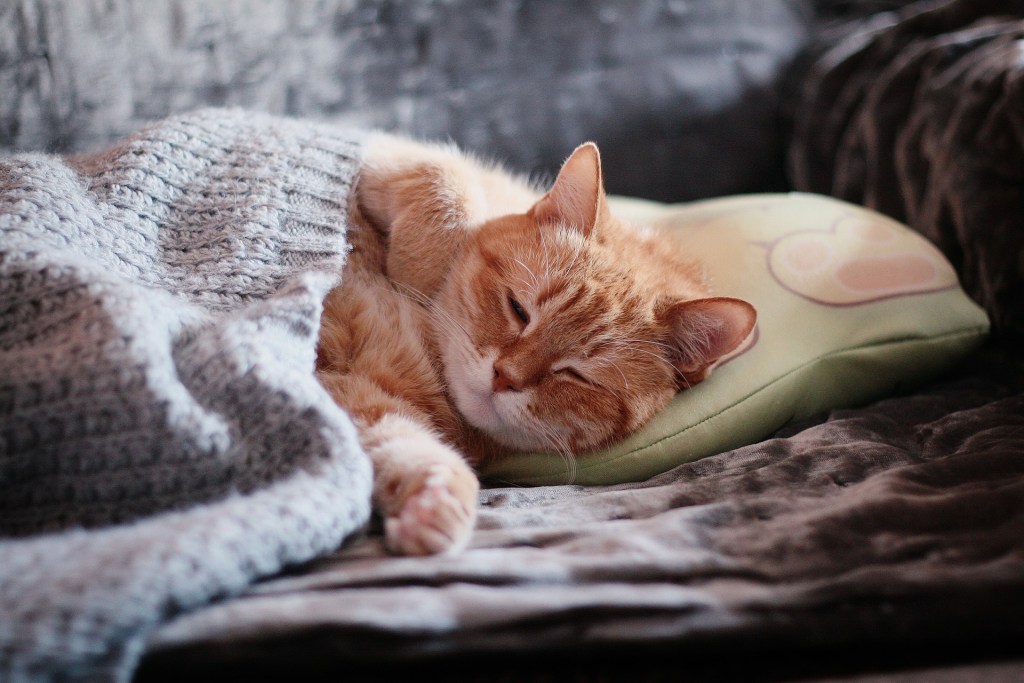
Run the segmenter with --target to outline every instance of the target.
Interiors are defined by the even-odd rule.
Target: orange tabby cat
[[[607,207],[598,149],[591,143],[580,146],[566,161],[550,191],[542,196],[522,180],[447,148],[380,134],[370,138],[351,207],[351,254],[340,285],[326,298],[317,371],[328,392],[352,415],[375,470],[374,504],[385,519],[385,543],[397,553],[424,554],[457,549],[465,544],[474,525],[478,481],[470,465],[527,451],[555,451],[567,458],[622,438],[645,423],[680,390],[704,379],[714,363],[741,343],[755,324],[755,309],[743,300],[708,296],[700,266],[679,256],[680,246],[614,219]]]

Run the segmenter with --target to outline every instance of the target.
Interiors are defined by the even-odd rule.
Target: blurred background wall
[[[609,191],[668,201],[785,187],[781,79],[818,23],[877,3],[798,0],[19,0],[0,0],[0,150],[83,151],[99,147],[153,119],[202,106],[242,106],[282,114],[348,122],[452,140],[525,173],[551,174],[576,144],[591,138],[603,149]]]

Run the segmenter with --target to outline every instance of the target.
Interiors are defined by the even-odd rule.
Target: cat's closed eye
[[[508,297],[508,302],[510,307],[517,318],[525,327],[530,321],[530,317],[523,306],[510,294]]]
[[[561,375],[588,385],[593,385],[594,383],[572,366],[564,366],[553,370],[554,374]]]

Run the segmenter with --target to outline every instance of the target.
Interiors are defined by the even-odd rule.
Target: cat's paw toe
[[[476,518],[475,501],[478,486],[474,476],[444,465],[435,465],[430,468],[420,488],[407,497],[399,510],[385,520],[385,543],[392,552],[408,555],[423,555],[456,552],[465,547],[470,537]]]

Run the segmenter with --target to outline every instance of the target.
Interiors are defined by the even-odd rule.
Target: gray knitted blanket
[[[104,152],[72,158],[28,154],[0,160],[0,681],[129,679],[148,631],[171,616],[239,591],[256,579],[337,548],[368,519],[371,470],[348,419],[314,380],[313,369],[322,298],[338,280],[347,250],[344,204],[358,163],[359,141],[350,131],[231,110],[210,110],[158,123]]]

